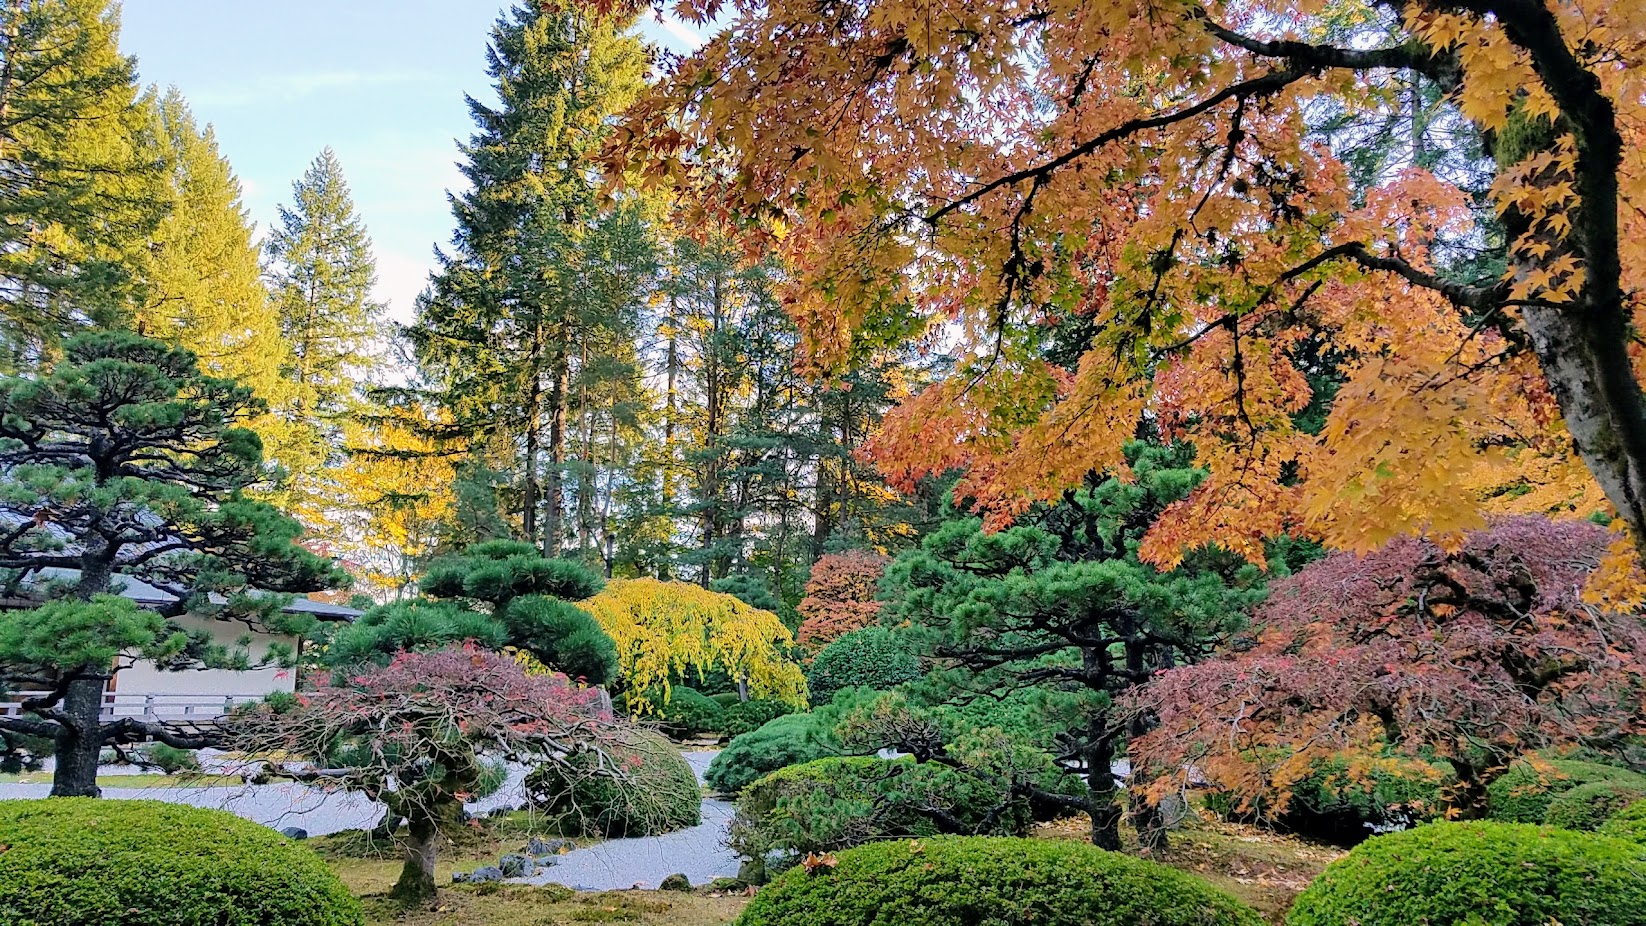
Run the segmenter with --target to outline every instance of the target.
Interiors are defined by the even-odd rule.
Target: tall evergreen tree
[[[281,328],[291,347],[290,375],[300,391],[297,401],[302,411],[322,417],[341,414],[355,396],[354,386],[362,369],[370,367],[372,346],[378,334],[383,306],[370,296],[377,277],[371,239],[353,204],[341,166],[333,151],[326,147],[292,187],[293,205],[279,207],[280,222],[272,231],[266,248],[271,261],[270,282],[278,305]]]
[[[409,333],[424,372],[452,416],[453,432],[469,439],[496,468],[515,473],[511,510],[518,513],[521,535],[554,556],[563,548],[568,465],[587,466],[594,433],[572,431],[578,401],[595,402],[589,379],[602,367],[617,376],[633,375],[633,365],[598,363],[629,348],[634,312],[649,261],[644,228],[630,207],[602,211],[596,197],[601,182],[590,160],[607,135],[609,116],[623,108],[642,86],[648,58],[626,22],[523,4],[497,20],[488,51],[488,69],[500,101],[495,105],[468,98],[477,131],[461,149],[472,190],[450,197],[457,226],[450,251],[438,251],[440,268]],[[592,481],[583,481],[583,497],[592,509]]]
[[[139,140],[146,120],[136,101],[133,59],[119,54],[117,5],[109,0],[0,0],[0,369],[15,370],[40,361],[69,333],[88,326],[121,323],[130,309],[135,291],[133,264],[165,210],[162,166],[151,157],[145,160]]]
[[[284,376],[289,349],[282,335],[279,315],[263,282],[259,250],[237,178],[219,150],[212,127],[200,125],[175,87],[163,94],[150,90],[141,103],[150,115],[156,156],[167,168],[169,209],[137,266],[143,290],[132,320],[136,332],[183,347],[196,355],[202,372],[239,381],[275,409],[289,404],[295,388]],[[302,423],[265,413],[249,423],[263,439],[266,457],[288,468],[313,445]]]
[[[371,240],[355,209],[339,161],[329,147],[321,152],[292,188],[293,205],[279,207],[280,221],[268,237],[269,281],[285,346],[285,374],[291,387],[276,409],[293,433],[278,446],[274,458],[287,474],[279,498],[282,506],[312,528],[335,525],[337,511],[359,501],[346,498],[331,476],[345,461],[345,432],[365,397],[361,384],[371,382],[384,307],[370,297],[376,274]]]

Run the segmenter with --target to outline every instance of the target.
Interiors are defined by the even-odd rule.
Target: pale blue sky
[[[276,4],[246,0],[124,0],[122,49],[137,56],[141,82],[179,87],[200,119],[215,126],[221,148],[242,182],[253,218],[264,230],[277,218],[276,205],[290,200],[290,184],[327,144],[337,152],[375,243],[379,270],[379,297],[389,301],[395,316],[405,319],[430,267],[432,247],[450,237],[450,217],[444,191],[462,184],[453,140],[469,137],[471,125],[462,95],[490,93],[483,66],[488,29],[504,6],[503,0],[285,0]],[[678,23],[644,23],[646,37],[676,51],[688,50],[693,31]]]

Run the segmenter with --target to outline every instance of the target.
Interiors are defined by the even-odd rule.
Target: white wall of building
[[[151,662],[139,661],[118,671],[113,686],[114,693],[121,696],[149,694],[226,696],[231,695],[261,696],[277,691],[290,692],[295,690],[295,670],[273,666],[245,671],[214,669],[187,669],[180,671],[161,671]],[[243,623],[213,620],[186,615],[172,619],[172,623],[186,630],[205,630],[216,643],[233,648],[244,635],[251,634],[250,659],[253,665],[266,656],[271,642],[282,641],[289,647],[295,645],[295,639],[250,632]]]

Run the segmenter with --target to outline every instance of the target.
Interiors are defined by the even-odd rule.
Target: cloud
[[[218,107],[261,105],[292,102],[322,93],[361,88],[408,84],[427,80],[429,76],[415,72],[324,71],[320,72],[266,75],[238,87],[230,86],[191,92],[189,101],[197,106]]]
[[[663,30],[686,44],[689,48],[695,50],[706,42],[705,38],[694,29],[674,16],[665,14],[657,16],[657,21]]]

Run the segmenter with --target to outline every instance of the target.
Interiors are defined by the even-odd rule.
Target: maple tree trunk
[[[406,903],[425,902],[434,898],[437,892],[435,873],[438,827],[433,815],[419,808],[408,808],[408,834],[404,842],[405,859],[400,877],[391,890],[391,896]]]

